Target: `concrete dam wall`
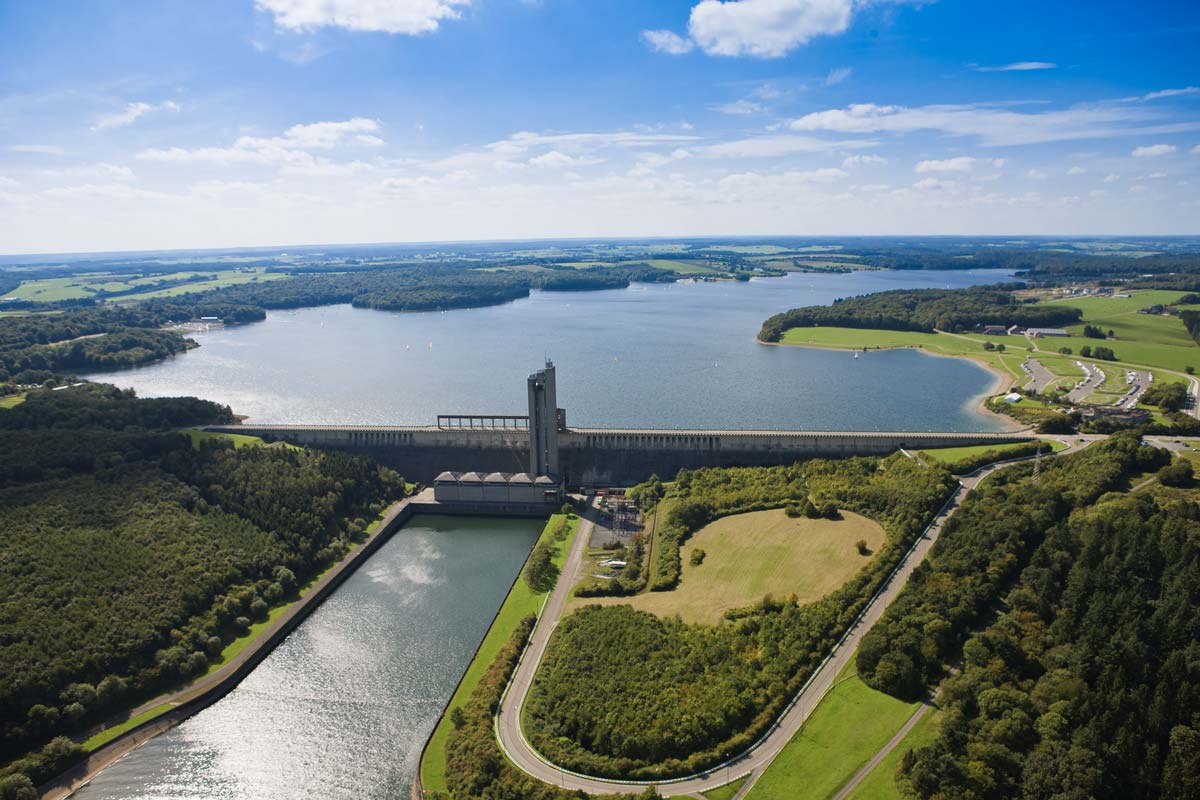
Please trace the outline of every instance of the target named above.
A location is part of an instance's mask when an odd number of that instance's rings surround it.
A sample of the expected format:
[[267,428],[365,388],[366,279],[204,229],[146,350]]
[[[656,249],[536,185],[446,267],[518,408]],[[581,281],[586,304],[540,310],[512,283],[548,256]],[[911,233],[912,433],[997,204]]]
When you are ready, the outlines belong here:
[[[957,433],[666,430],[564,428],[558,432],[559,469],[568,487],[592,485],[630,485],[656,474],[668,479],[680,469],[710,466],[766,466],[788,464],[806,458],[888,454],[902,448],[910,450],[977,445],[996,445],[1031,440],[1029,435],[1018,433]],[[529,431],[473,428],[270,425],[211,426],[209,430],[260,436],[269,441],[280,441],[366,453],[394,468],[410,480],[430,483],[441,471],[528,472],[531,468]]]

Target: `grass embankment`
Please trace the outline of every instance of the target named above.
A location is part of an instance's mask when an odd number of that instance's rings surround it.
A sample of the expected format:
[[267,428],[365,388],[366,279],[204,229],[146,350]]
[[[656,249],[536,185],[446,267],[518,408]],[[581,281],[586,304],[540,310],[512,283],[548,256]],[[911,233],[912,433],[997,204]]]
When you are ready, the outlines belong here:
[[[993,460],[1002,460],[1014,451],[1019,453],[1023,449],[1028,447],[1028,443],[1019,442],[1010,444],[969,446],[965,447],[939,448],[919,451],[919,455],[926,460],[933,460],[948,466],[971,459],[978,459],[990,452],[996,453],[999,457]],[[1066,449],[1067,445],[1055,440],[1043,441],[1042,453],[1048,453],[1057,452]]]
[[[250,446],[281,447],[292,449],[303,449],[299,446],[285,442],[267,443],[260,437],[240,434],[204,431],[189,428],[181,430],[191,439],[193,447],[199,449],[201,441],[223,439],[231,441],[235,449]],[[411,493],[411,484],[406,484],[406,493]]]
[[96,750],[130,730],[142,724],[158,717],[176,707],[170,703],[162,703],[117,725],[107,728],[82,742],[82,746],[90,753]]
[[[788,517],[782,509],[737,514],[719,519],[693,534],[682,547],[682,569],[680,582],[673,590],[644,593],[630,597],[581,598],[572,602],[575,606],[597,603],[604,605],[629,605],[665,618],[678,614],[685,622],[718,624],[727,609],[748,606],[769,593],[781,598],[795,594],[801,603],[816,600],[839,587],[860,569],[883,544],[885,535],[879,523],[846,511],[840,521]],[[700,565],[691,564],[691,554],[702,549],[706,555]],[[860,555],[855,544],[865,539],[870,553]]]
[[864,779],[848,797],[848,800],[904,800],[895,780],[896,771],[906,751],[928,746],[937,738],[937,727],[941,712],[927,712],[908,733],[905,737]]
[[4,397],[0,397],[0,409],[12,408],[23,402],[25,398],[25,394],[17,394],[15,395],[9,395]]
[[[1020,365],[1029,354],[1027,341],[1020,337],[936,333],[832,327],[789,328],[783,335],[780,343],[789,345],[859,350],[918,348],[938,355],[973,358],[996,372],[1019,383],[1026,379]],[[1005,346],[1005,352],[984,350],[984,342]]]
[[704,792],[703,796],[709,800],[731,800],[735,796],[747,779],[743,778],[718,788]]
[[877,752],[890,740],[918,707],[920,703],[907,703],[870,688],[857,676],[853,661],[840,674],[837,682],[801,729],[788,743],[749,792],[748,800],[823,800],[833,795]]
[[[538,592],[532,589],[521,576],[517,578],[460,682],[443,715],[427,743],[420,766],[420,779],[426,792],[447,790],[445,749],[446,741],[452,726],[449,720],[451,708],[463,706],[518,625],[526,616],[539,614],[548,592]],[[561,568],[577,534],[580,520],[577,516],[556,514],[549,519],[538,541],[555,544],[554,530],[565,518],[569,525],[568,535],[557,546],[553,561],[556,567]]]

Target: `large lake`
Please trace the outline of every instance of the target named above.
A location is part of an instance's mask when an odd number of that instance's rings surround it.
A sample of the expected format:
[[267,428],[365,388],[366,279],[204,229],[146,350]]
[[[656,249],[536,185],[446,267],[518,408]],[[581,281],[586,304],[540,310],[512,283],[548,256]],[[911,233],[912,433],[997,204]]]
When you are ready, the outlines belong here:
[[133,387],[143,396],[196,395],[228,404],[254,422],[334,424],[433,424],[438,413],[526,413],[525,377],[550,356],[558,365],[558,399],[574,426],[760,429],[945,430],[996,430],[1000,421],[978,413],[978,401],[995,380],[986,370],[968,361],[930,356],[913,350],[867,353],[856,359],[848,352],[761,345],[754,340],[764,318],[795,306],[831,303],[835,298],[894,289],[959,287],[1003,281],[1009,273],[998,271],[883,271],[842,274],[798,274],[743,283],[636,284],[625,290],[535,294],[501,306],[434,313],[398,313],[355,309],[347,305],[269,313],[266,322],[193,335],[202,347],[151,367],[87,376]]
[[417,517],[381,548],[224,699],[139,748],[97,776],[73,796],[81,800],[275,800],[279,798],[310,798],[314,800],[407,799],[423,744],[543,526],[540,521]]

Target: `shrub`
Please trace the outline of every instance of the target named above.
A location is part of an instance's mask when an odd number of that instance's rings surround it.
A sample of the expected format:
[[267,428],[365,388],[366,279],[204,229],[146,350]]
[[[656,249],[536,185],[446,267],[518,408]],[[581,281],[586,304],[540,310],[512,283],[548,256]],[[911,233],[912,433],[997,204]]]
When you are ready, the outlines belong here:
[[692,550],[689,561],[692,566],[699,566],[704,560],[706,556],[706,552],[700,548],[696,548]]

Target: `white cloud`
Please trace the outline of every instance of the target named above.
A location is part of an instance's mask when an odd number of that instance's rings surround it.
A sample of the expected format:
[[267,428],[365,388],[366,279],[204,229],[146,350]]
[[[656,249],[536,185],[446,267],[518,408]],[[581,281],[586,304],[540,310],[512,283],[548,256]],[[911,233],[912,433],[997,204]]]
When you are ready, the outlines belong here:
[[930,177],[918,181],[913,184],[913,188],[922,191],[951,191],[956,190],[959,186],[958,181],[938,179]]
[[739,100],[713,107],[713,110],[726,114],[733,115],[749,115],[761,113],[767,110],[762,105],[746,99],[739,99]]
[[1086,168],[1079,166],[1071,166],[1067,171],[1067,175],[1073,176],[1085,174],[1088,170]]
[[1129,191],[1132,194],[1142,194],[1148,192],[1149,188],[1147,186],[1140,184],[1130,186]]
[[870,154],[864,155],[853,155],[845,158],[842,165],[844,169],[851,169],[867,165],[882,165],[888,163],[887,159],[881,156]]
[[1102,189],[1096,189],[1089,192],[1090,197],[1098,199],[1103,198],[1108,196],[1108,192]]
[[1151,101],[1164,98],[1200,93],[1200,87],[1192,86],[1177,88],[1154,91],[1148,93],[1140,96],[1125,98],[1125,102],[1132,102]]
[[216,198],[234,194],[259,194],[267,188],[266,184],[242,181],[206,180],[191,184],[188,188],[191,195],[207,198]]
[[[370,133],[380,130],[380,124],[373,119],[355,118],[345,121],[298,124],[287,129],[283,135],[269,138],[246,136],[239,137],[229,147],[220,147],[148,149],[139,153],[137,158],[150,161],[182,163],[197,162],[225,165],[234,164],[281,164],[301,174],[328,174],[351,167],[353,172],[368,167],[360,161],[350,165],[335,165],[327,159],[312,155],[311,150],[329,150],[351,143],[370,146],[384,143]],[[361,136],[367,136],[369,141],[363,142]]]
[[1163,179],[1168,177],[1168,173],[1161,171],[1156,171],[1144,176],[1148,179]]
[[689,21],[689,34],[707,54],[729,56],[779,57],[818,36],[840,33],[846,30],[851,18],[853,3],[849,0],[703,0],[692,9]]
[[1052,62],[1036,61],[1021,61],[997,66],[986,66],[972,65],[973,69],[982,72],[1030,71],[1048,70],[1057,68],[1057,64]]
[[1190,152],[1194,155],[1200,155],[1200,145],[1197,145],[1192,148]]
[[780,134],[733,140],[696,148],[702,154],[713,157],[732,158],[763,158],[778,157],[799,153],[813,153],[830,152],[841,149],[860,149],[873,147],[878,143],[872,140],[826,140],[815,137],[785,134]]
[[789,123],[792,129],[800,131],[832,131],[844,133],[905,133],[924,130],[936,130],[952,136],[971,136],[990,146],[1016,145],[1143,134],[1170,133],[1200,129],[1200,122],[1182,122],[1166,124],[1145,124],[1159,118],[1147,110],[1118,104],[1096,104],[1052,111],[1022,112],[1002,105],[933,105],[911,108],[903,106],[864,103],[810,113]]
[[256,0],[256,7],[273,15],[276,26],[295,31],[309,31],[324,27],[338,27],[354,31],[415,35],[437,32],[441,21],[461,18],[461,9],[469,5],[472,0]]
[[0,175],[0,187],[7,188],[18,188],[20,185],[18,181],[9,177]]
[[102,178],[116,181],[131,182],[137,179],[130,167],[103,162],[67,168],[42,170],[42,174],[48,177],[57,178],[65,177],[74,178]]
[[49,197],[66,198],[86,198],[116,200],[161,200],[170,199],[174,196],[165,193],[132,187],[123,183],[99,184],[90,183],[86,184],[47,189],[43,194]]
[[1111,173],[1106,175],[1104,179],[1104,183],[1115,183],[1121,181],[1121,177],[1119,174]]
[[49,155],[64,155],[64,149],[56,145],[36,144],[16,144],[8,146],[8,150],[12,152],[23,153]]
[[1045,171],[1035,168],[1031,168],[1025,173],[1025,177],[1030,180],[1034,180],[1039,181],[1044,180],[1049,176]]
[[537,167],[555,169],[586,166],[603,163],[604,159],[580,157],[573,157],[556,150],[552,150],[548,152],[529,159],[528,164]]
[[942,160],[923,160],[917,163],[915,170],[918,173],[943,172],[968,172],[975,166],[977,159],[972,157],[961,156]]
[[680,55],[690,52],[695,46],[692,41],[668,30],[644,30],[641,35],[643,39],[652,50],[672,55]]
[[848,79],[853,71],[851,67],[843,67],[830,70],[823,82],[825,86],[833,86],[841,83]]
[[1149,158],[1172,154],[1178,150],[1175,146],[1167,144],[1155,144],[1153,145],[1136,147],[1131,153],[1132,156],[1138,158]]
[[[687,37],[668,30],[647,30],[642,32],[642,39],[654,50],[675,55],[686,53],[698,46],[708,55],[768,58],[780,57],[820,36],[842,33],[847,29],[856,10],[871,4],[874,0],[700,0],[690,11]],[[826,78],[826,85],[838,84],[849,76],[850,68],[833,69]]]
[[140,101],[128,103],[122,111],[112,114],[99,117],[92,127],[93,132],[131,125],[146,114],[159,111],[167,111],[176,112],[180,110],[180,106],[175,102],[169,100],[156,104],[152,104]]

